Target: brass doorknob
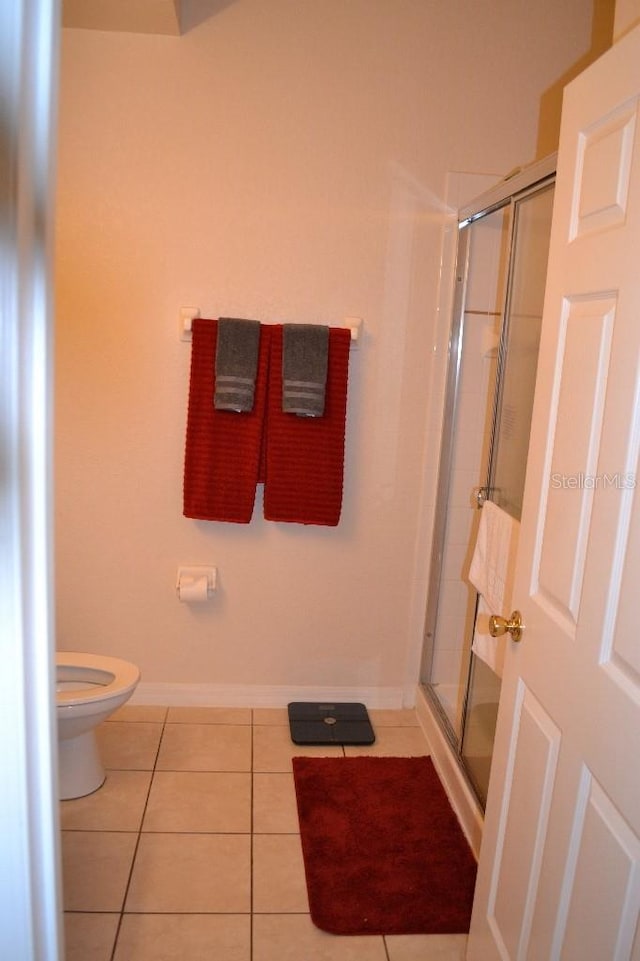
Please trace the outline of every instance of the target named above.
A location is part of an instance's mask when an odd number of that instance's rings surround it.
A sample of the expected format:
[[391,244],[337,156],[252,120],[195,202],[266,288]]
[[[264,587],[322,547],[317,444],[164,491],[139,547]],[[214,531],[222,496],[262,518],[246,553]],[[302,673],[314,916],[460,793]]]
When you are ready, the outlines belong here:
[[499,637],[508,632],[513,640],[517,642],[521,640],[523,630],[524,630],[521,613],[517,610],[513,612],[508,620],[498,615],[492,615],[489,619],[489,631],[491,636],[495,638]]

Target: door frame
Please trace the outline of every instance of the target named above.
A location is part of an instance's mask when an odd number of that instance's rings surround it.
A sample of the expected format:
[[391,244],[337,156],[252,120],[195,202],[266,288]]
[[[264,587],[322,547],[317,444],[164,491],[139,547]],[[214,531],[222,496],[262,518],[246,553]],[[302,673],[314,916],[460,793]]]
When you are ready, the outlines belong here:
[[0,886],[0,956],[35,961],[55,961],[63,956],[57,786],[57,747],[53,621],[52,502],[52,364],[51,243],[53,175],[56,136],[59,41],[59,0],[21,0],[0,5],[0,86],[3,102],[3,122],[0,140],[0,211],[3,245],[0,273],[1,333],[0,380],[0,598],[3,669],[0,675],[0,755],[3,759],[3,830],[0,842],[0,858],[4,866]]

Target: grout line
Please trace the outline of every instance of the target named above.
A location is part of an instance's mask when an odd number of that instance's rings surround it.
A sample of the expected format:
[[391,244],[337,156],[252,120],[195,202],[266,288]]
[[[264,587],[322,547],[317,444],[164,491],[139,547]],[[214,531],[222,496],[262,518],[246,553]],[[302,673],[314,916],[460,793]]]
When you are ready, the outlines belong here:
[[138,850],[142,835],[142,828],[147,809],[158,759],[166,725],[167,711],[162,726],[161,734],[159,739],[148,788],[139,824],[136,843],[134,849],[127,881],[125,888],[111,956],[109,961],[114,961],[123,920],[129,890]]

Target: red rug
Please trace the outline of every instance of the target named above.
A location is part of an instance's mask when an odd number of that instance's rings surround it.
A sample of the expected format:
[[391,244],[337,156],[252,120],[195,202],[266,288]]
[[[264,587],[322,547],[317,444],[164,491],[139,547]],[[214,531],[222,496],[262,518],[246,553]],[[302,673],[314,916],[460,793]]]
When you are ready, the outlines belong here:
[[317,927],[336,935],[468,933],[476,875],[476,862],[429,757],[398,758],[390,757],[310,758],[295,757],[293,767],[311,918]]

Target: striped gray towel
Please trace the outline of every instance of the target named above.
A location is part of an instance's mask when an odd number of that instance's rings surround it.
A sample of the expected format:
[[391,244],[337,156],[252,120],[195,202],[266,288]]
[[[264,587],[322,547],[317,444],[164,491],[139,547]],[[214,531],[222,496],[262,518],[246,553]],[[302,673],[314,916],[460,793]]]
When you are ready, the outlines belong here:
[[304,324],[283,324],[283,381],[282,408],[283,412],[305,417],[321,417],[324,413],[328,358],[329,330],[327,326]]
[[215,365],[215,382],[214,407],[219,410],[233,411],[238,413],[249,412],[253,409],[260,337],[260,322],[252,320],[227,318],[219,318],[217,326],[217,335]]

